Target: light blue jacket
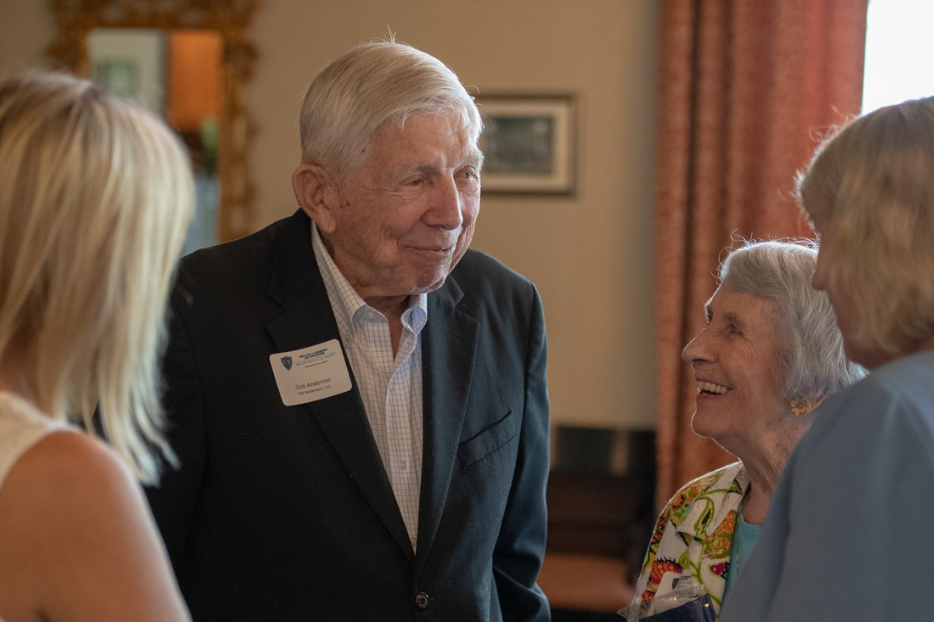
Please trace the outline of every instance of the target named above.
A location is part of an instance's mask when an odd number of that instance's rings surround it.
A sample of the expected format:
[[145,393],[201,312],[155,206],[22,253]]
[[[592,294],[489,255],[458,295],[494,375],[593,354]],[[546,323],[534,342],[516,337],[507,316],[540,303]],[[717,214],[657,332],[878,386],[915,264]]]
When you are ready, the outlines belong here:
[[758,546],[739,577],[722,612],[721,620],[931,620],[934,615],[934,352],[926,352],[890,362],[850,388],[828,399],[818,409],[816,422],[791,457],[773,498]]

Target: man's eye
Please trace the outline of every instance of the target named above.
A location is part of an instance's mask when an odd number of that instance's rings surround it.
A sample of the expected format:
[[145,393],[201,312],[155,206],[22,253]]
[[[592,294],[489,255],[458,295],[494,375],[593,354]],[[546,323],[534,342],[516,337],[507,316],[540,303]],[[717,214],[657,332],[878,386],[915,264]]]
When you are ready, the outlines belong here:
[[736,335],[741,336],[742,332],[740,328],[736,325],[731,322],[727,327],[727,332],[732,335]]
[[475,169],[464,169],[458,173],[460,187],[471,192],[475,191],[479,188],[480,182],[480,177],[478,173]]
[[420,185],[425,181],[421,178],[417,178],[413,180],[412,180],[407,184],[410,186],[418,186]]

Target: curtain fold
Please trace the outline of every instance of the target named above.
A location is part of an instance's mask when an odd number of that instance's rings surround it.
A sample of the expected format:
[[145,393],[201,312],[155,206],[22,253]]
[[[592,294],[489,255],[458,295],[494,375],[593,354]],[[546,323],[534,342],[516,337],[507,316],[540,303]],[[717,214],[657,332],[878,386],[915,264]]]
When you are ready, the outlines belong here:
[[794,174],[806,164],[821,136],[859,111],[861,99],[867,0],[661,0],[655,254],[658,355],[657,503],[660,507],[685,482],[735,459],[710,441],[696,436],[689,427],[696,393],[691,367],[680,359],[681,348],[704,326],[703,304],[716,288],[716,270],[724,249],[740,238],[776,238],[811,234],[791,197]]

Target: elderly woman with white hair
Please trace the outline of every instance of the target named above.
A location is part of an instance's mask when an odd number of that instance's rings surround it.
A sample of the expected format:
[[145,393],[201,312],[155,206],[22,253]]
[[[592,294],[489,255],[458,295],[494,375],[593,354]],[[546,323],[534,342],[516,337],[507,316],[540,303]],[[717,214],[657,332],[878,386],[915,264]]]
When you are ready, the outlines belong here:
[[827,396],[855,382],[863,371],[847,361],[828,297],[809,285],[816,266],[817,250],[805,242],[764,241],[747,243],[730,253],[719,269],[719,287],[705,306],[707,325],[683,350],[682,358],[693,366],[698,390],[692,426],[697,434],[709,438],[741,460],[687,483],[672,499],[660,515],[645,558],[634,601],[625,613],[629,620],[663,617],[667,620],[714,620],[756,541],[775,486],[790,454],[815,420],[814,408]]
[[759,547],[724,614],[734,620],[930,620],[932,616],[934,533],[931,529],[934,483],[934,97],[880,109],[848,124],[820,147],[798,185],[801,202],[822,241],[813,286],[826,291],[836,312],[847,355],[872,371],[864,380],[824,403],[817,423],[788,464],[776,494]]

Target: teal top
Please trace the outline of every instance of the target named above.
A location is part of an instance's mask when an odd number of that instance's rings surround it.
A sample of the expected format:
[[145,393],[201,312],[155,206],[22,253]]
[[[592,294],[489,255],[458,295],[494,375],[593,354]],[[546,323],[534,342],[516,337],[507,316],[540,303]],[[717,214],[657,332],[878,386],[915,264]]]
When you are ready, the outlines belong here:
[[761,525],[750,524],[745,521],[744,514],[740,511],[737,518],[737,522],[734,530],[729,565],[729,569],[726,579],[723,600],[729,595],[731,588],[735,583],[743,563],[748,560],[758,541],[761,531]]

